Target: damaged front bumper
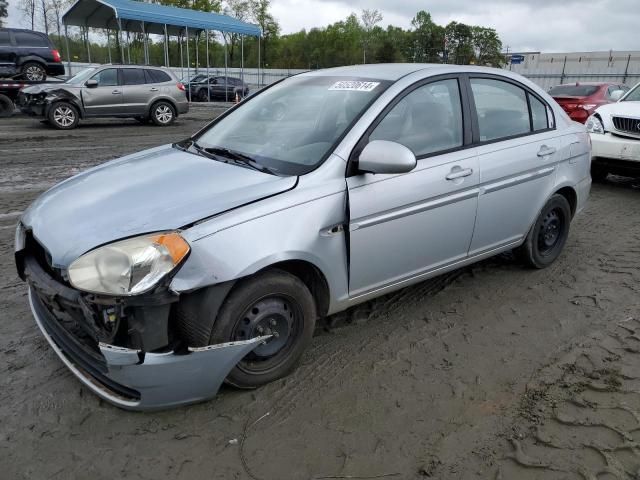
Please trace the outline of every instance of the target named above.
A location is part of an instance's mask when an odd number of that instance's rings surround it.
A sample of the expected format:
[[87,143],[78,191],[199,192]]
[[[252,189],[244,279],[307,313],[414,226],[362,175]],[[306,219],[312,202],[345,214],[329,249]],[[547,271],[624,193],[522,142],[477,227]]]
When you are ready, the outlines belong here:
[[132,410],[150,410],[163,409],[202,401],[214,397],[229,372],[241,359],[269,337],[258,337],[246,341],[226,343],[199,348],[189,348],[187,352],[146,353],[136,350],[99,343],[100,357],[90,357],[76,339],[61,326],[30,287],[29,292],[30,305],[37,324],[53,349],[63,362],[82,383],[102,399],[122,408]]

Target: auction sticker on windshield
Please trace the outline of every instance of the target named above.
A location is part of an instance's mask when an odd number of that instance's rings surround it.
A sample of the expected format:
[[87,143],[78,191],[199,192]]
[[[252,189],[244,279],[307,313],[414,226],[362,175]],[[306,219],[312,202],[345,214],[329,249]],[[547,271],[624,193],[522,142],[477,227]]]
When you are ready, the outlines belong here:
[[350,81],[338,81],[329,88],[329,90],[354,91],[369,92],[375,89],[380,83],[378,82],[351,81]]

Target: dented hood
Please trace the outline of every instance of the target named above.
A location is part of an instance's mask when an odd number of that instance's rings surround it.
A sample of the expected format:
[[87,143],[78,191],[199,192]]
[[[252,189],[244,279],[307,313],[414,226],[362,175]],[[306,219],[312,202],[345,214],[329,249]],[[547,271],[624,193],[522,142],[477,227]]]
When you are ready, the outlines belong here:
[[217,161],[176,149],[169,145],[148,150],[112,161],[77,175],[55,186],[40,196],[23,215],[22,223],[44,247],[51,256],[53,267],[65,268],[82,254],[98,246],[123,238],[156,231],[177,229],[202,219],[293,188],[297,177],[280,177]]

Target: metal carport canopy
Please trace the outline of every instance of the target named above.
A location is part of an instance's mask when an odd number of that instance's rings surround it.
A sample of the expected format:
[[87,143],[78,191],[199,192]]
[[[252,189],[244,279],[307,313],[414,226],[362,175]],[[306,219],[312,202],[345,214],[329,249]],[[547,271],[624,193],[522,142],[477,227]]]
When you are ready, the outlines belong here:
[[186,27],[195,34],[197,31],[212,30],[235,33],[243,35],[260,36],[261,32],[259,27],[222,14],[204,12],[188,9],[161,5],[130,0],[77,0],[63,16],[62,20],[65,25],[69,25],[94,28],[107,28],[118,29],[118,19],[123,31],[164,34],[166,25],[168,35],[182,35]]

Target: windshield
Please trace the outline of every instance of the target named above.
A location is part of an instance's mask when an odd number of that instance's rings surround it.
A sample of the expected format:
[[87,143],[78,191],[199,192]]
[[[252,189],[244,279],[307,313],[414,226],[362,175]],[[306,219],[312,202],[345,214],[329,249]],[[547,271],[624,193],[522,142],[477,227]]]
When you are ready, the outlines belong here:
[[584,97],[592,95],[597,92],[600,87],[591,85],[561,85],[551,88],[548,92],[548,94],[553,97],[571,96],[572,97]]
[[252,97],[195,139],[201,148],[225,149],[240,153],[278,174],[285,175],[300,175],[311,171],[328,156],[332,148],[365,109],[389,86],[390,82],[358,78],[315,76],[296,76],[283,81]]
[[77,73],[76,75],[66,81],[66,83],[71,84],[76,84],[74,85],[80,84],[87,80],[96,70],[95,66],[94,67],[86,68]]
[[639,101],[640,103],[640,83],[634,87],[621,101]]

